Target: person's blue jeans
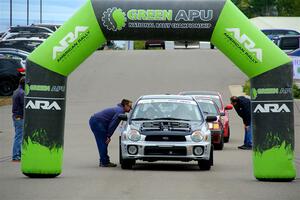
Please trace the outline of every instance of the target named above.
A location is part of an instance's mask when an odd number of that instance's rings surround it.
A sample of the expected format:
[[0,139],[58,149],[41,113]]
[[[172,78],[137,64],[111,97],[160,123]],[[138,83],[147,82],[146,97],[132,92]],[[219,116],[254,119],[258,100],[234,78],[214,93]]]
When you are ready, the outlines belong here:
[[15,119],[13,116],[13,122],[15,130],[15,134],[13,144],[12,160],[20,160],[21,158],[21,149],[23,133],[23,124],[24,120],[22,119]]
[[101,123],[100,123],[92,116],[89,121],[89,124],[92,131],[95,137],[98,149],[98,151],[100,159],[100,163],[104,165],[109,163],[110,161],[110,159],[108,155],[108,144],[105,143],[107,138],[107,132],[106,130]]
[[248,125],[245,129],[244,142],[245,147],[246,146],[252,146],[252,128],[250,124],[249,127]]

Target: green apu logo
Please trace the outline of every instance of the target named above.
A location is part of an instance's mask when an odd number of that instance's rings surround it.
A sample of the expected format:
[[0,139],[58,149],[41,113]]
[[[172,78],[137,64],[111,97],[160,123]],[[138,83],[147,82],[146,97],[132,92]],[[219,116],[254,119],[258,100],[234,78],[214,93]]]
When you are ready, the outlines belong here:
[[125,26],[127,21],[126,14],[120,8],[112,7],[114,8],[109,8],[105,11],[103,13],[102,20],[103,24],[108,30],[117,31],[118,31],[122,30]]
[[132,23],[130,22],[141,21],[148,23],[157,21],[164,22],[170,22],[173,20],[176,22],[193,22],[197,20],[201,20],[203,22],[210,22],[213,18],[213,10],[180,10],[174,14],[174,10],[158,9],[131,9],[125,12],[120,8],[112,7],[114,8],[109,8],[104,11],[101,19],[102,19],[103,26],[107,29],[111,31],[120,31],[126,26],[127,20],[129,20],[128,24]]
[[27,95],[31,92],[29,91],[45,92],[64,92],[65,90],[65,86],[60,86],[54,85],[56,86],[42,85],[33,85],[25,84],[25,94]]
[[251,95],[252,99],[256,99],[258,95],[270,95],[287,94],[291,94],[292,92],[292,88],[257,88],[259,89],[252,88],[251,91]]

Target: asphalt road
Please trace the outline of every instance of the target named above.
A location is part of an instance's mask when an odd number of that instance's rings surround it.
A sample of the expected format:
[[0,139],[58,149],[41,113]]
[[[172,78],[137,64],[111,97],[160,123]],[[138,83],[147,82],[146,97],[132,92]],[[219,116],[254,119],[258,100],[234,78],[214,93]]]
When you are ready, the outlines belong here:
[[[135,100],[140,96],[146,94],[177,93],[184,90],[216,90],[222,93],[227,103],[230,96],[229,85],[242,84],[247,78],[226,58],[218,50],[191,50],[159,51],[121,51],[115,52],[109,51],[97,52],[84,62],[68,79],[66,124],[65,128],[64,163],[63,172],[59,177],[52,179],[30,179],[22,175],[19,168],[21,164],[9,162],[13,132],[11,121],[11,106],[0,106],[0,200],[19,200],[69,199],[132,199],[164,199],[247,200],[259,199],[264,200],[299,200],[300,182],[299,178],[291,182],[259,182],[253,177],[251,151],[238,150],[237,146],[243,143],[243,130],[242,123],[234,111],[230,113],[231,140],[225,146],[223,151],[215,151],[215,164],[210,171],[199,171],[196,162],[185,163],[177,162],[163,162],[147,164],[140,163],[132,170],[122,170],[119,165],[115,168],[99,168],[96,146],[93,136],[88,126],[88,119],[95,112],[101,109],[116,105],[123,97]],[[300,152],[299,144],[300,138],[300,101],[295,106],[296,150],[297,158],[299,158]],[[118,132],[116,131],[109,148],[112,162],[118,162]],[[300,173],[300,160],[297,159],[298,177]]]

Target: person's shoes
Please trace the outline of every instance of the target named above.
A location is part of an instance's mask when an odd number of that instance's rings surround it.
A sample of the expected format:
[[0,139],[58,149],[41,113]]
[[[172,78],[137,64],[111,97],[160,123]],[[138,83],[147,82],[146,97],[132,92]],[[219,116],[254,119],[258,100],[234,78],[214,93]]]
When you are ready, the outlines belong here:
[[243,146],[239,146],[238,148],[244,150],[252,150],[252,146],[246,145],[241,145]]
[[22,160],[18,159],[12,159],[12,162],[20,162]]
[[99,166],[102,167],[116,167],[117,165],[117,164],[109,162],[110,163],[104,164],[100,163]]

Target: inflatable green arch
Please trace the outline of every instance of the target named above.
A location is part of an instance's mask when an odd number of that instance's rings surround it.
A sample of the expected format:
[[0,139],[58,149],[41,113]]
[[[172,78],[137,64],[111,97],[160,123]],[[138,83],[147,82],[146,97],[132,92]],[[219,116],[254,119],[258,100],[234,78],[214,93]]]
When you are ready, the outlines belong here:
[[67,76],[81,64],[92,53],[108,40],[143,40],[147,39],[211,41],[222,52],[251,79],[252,117],[254,148],[253,152],[254,176],[259,180],[294,180],[296,173],[294,162],[294,130],[292,86],[292,70],[290,58],[268,39],[260,30],[256,28],[230,0],[142,0],[88,0],[71,18],[29,56],[27,62],[27,72],[25,92],[25,118],[21,168],[23,173],[30,177],[54,177],[60,174],[62,170],[65,103]]

